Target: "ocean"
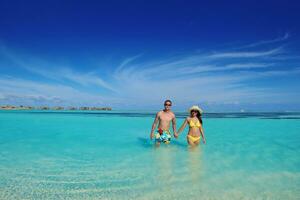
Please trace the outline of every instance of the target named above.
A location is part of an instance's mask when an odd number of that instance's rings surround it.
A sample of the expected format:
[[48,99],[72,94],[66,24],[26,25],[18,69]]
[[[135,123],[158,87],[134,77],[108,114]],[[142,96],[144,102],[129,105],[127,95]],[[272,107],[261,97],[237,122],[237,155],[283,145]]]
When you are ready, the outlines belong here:
[[[149,139],[150,132],[155,113],[151,112],[105,111],[100,112],[60,111],[0,111],[0,199],[10,200],[23,199],[143,199],[214,199],[218,200],[227,199],[233,200],[238,199],[300,199],[300,113],[208,113],[203,115],[203,123],[207,144],[202,143],[196,148],[189,147],[186,142],[187,127],[178,139],[172,138],[171,144],[167,145],[163,144],[158,149]],[[186,113],[177,113],[177,130],[186,116]]]

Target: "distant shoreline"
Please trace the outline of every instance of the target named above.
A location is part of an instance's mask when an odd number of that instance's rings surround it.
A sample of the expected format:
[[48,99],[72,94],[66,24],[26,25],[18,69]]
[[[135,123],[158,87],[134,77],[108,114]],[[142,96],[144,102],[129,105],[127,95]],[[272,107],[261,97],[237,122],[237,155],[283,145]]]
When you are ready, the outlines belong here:
[[0,106],[0,110],[65,110],[70,111],[74,110],[74,111],[78,110],[85,111],[94,111],[101,110],[110,111],[113,109],[110,107],[89,107],[85,106],[81,107],[65,107],[67,108],[60,106],[53,106],[55,107],[43,106],[36,107],[32,106],[25,106],[19,105],[21,106],[3,105],[5,106]]

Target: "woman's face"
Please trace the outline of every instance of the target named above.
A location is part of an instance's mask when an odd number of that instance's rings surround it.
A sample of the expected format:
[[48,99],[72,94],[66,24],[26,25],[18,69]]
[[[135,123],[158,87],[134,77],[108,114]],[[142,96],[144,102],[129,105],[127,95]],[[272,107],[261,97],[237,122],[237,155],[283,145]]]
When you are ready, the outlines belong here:
[[196,117],[198,112],[197,110],[193,110],[192,109],[191,114],[192,117]]

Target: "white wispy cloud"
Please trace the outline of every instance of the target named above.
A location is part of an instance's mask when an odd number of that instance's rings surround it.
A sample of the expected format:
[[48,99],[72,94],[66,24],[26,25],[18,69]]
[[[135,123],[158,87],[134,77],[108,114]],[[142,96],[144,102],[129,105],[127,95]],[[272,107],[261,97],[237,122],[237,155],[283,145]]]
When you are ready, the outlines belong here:
[[[73,82],[84,86],[93,85],[101,87],[114,92],[118,92],[118,90],[114,88],[109,84],[101,78],[98,76],[88,72],[82,73],[77,72],[72,69],[67,67],[55,66],[55,64],[48,63],[35,58],[30,61],[27,61],[19,56],[17,56],[6,49],[2,49],[2,51],[1,52],[13,62],[24,69],[25,69],[30,72],[35,74],[40,75],[46,78],[56,80],[68,80]],[[51,69],[47,69],[49,65]]]
[[121,68],[125,68],[124,67],[132,62],[142,56],[142,54],[138,54],[138,55],[131,57],[127,58],[123,61],[121,63],[116,69],[116,71],[119,71],[123,69]]
[[[126,58],[109,74],[105,78],[90,72],[81,73],[70,67],[59,67],[59,65],[54,66],[49,62],[42,62],[38,61],[30,62],[13,54],[8,54],[8,57],[19,66],[34,74],[53,80],[56,83],[50,84],[29,81],[24,79],[20,80],[13,77],[0,77],[0,100],[16,98],[33,99],[40,99],[40,101],[65,102],[76,102],[82,103],[93,102],[100,104],[125,105],[130,106],[142,104],[152,105],[156,105],[165,99],[170,98],[174,100],[179,104],[184,105],[204,102],[208,104],[215,102],[223,103],[244,102],[255,102],[272,101],[272,93],[278,92],[276,88],[268,87],[262,85],[253,87],[249,82],[253,82],[259,79],[266,79],[297,75],[300,71],[298,67],[283,67],[274,59],[281,56],[286,56],[286,50],[283,46],[270,49],[255,51],[249,49],[237,51],[231,51],[221,50],[217,52],[209,53],[211,52],[194,53],[160,59],[145,60],[140,54]],[[68,81],[83,86],[87,89],[95,86],[107,90],[106,95],[102,97],[101,93],[88,93],[74,85],[70,85]],[[289,35],[282,37],[282,41],[288,39]],[[263,45],[262,40],[259,44]]]
[[298,68],[296,68],[294,69],[286,71],[288,70],[274,70],[262,72],[259,73],[260,76],[272,76],[270,77],[278,76],[282,76],[280,77],[287,76],[291,76],[300,75],[300,69]]
[[235,69],[247,69],[262,68],[266,68],[272,66],[274,66],[274,63],[240,63],[236,64],[236,63],[234,64],[230,64],[225,66],[224,68],[228,70]]
[[273,49],[266,51],[255,51],[237,52],[232,52],[216,53],[209,56],[211,58],[253,58],[257,57],[268,56],[277,55],[283,52],[283,48],[281,47]]
[[114,73],[114,77],[121,81],[129,79],[130,80],[142,80],[153,79],[151,80],[167,79],[173,77],[184,77],[189,76],[200,75],[201,73],[224,72],[232,70],[254,69],[257,68],[266,68],[270,67],[274,65],[274,63],[246,62],[239,62],[233,61],[229,64],[223,64],[223,65],[219,63],[220,59],[225,58],[242,58],[247,57],[256,61],[256,57],[257,58],[268,55],[276,55],[284,51],[280,48],[276,48],[268,51],[250,52],[224,52],[220,53],[208,54],[188,55],[177,59],[168,59],[171,61],[165,60],[161,60],[154,62],[144,63],[140,65],[136,64],[132,65],[129,65],[121,70],[116,70]]
[[[208,102],[212,102],[216,101],[223,102],[233,102],[242,101],[246,102],[259,101],[265,101],[267,97],[272,101],[270,93],[276,91],[276,88],[252,87],[248,84],[251,81],[268,77],[285,76],[292,76],[299,71],[296,69],[292,70],[288,68],[278,70],[279,65],[274,61],[273,56],[279,56],[285,53],[283,47],[278,47],[270,50],[229,52],[223,51],[219,53],[207,53],[183,56],[177,58],[169,58],[165,60],[152,61],[148,63],[143,61],[143,68],[137,64],[128,65],[121,70],[115,71],[114,76],[118,77],[119,87],[123,94],[131,97],[137,100],[150,103],[159,99],[172,98],[179,102]],[[228,58],[248,58],[245,60],[228,60],[221,62]],[[259,62],[262,57],[264,62]]]
[[12,78],[0,77],[0,91],[1,101],[5,102],[9,100],[23,100],[24,103],[28,102],[29,103],[34,101],[41,103],[57,104],[68,105],[109,105],[111,101],[111,103],[119,103],[120,99],[104,96],[97,94],[93,94],[83,91],[81,91],[75,88],[61,84],[55,83],[51,84],[47,84],[42,82],[36,81],[31,81],[23,79],[11,77]]
[[271,44],[284,41],[288,39],[289,37],[290,39],[290,35],[287,31],[283,36],[278,37],[274,39],[269,40],[265,40],[261,41],[246,45],[242,47],[239,47],[239,49],[250,48],[264,45],[269,44]]
[[189,75],[197,73],[204,73],[220,71],[224,71],[240,69],[263,68],[271,67],[274,63],[259,63],[255,62],[251,63],[247,62],[248,63],[237,63],[233,61],[229,64],[225,64],[221,65],[216,63],[223,59],[230,58],[248,58],[252,59],[264,57],[269,56],[281,55],[281,53],[284,53],[283,49],[280,47],[265,51],[228,52],[224,52],[208,54],[209,53],[183,56],[179,58],[170,58],[162,60],[147,62],[140,64],[127,65],[127,67],[122,69],[115,70],[114,75],[117,79],[122,79],[122,77],[125,79],[145,79],[150,78],[157,79],[160,77],[170,77],[177,76]]
[[[59,73],[58,77],[59,77],[62,79],[64,79],[72,81],[76,83],[78,83],[85,86],[92,85],[99,86],[103,88],[107,89],[113,92],[117,92],[119,91],[105,81],[97,76],[87,73],[79,73],[74,71],[69,68],[61,68],[63,69],[58,69],[57,73]],[[46,73],[49,73],[49,71],[46,71]],[[54,74],[53,74],[54,76],[56,75]]]

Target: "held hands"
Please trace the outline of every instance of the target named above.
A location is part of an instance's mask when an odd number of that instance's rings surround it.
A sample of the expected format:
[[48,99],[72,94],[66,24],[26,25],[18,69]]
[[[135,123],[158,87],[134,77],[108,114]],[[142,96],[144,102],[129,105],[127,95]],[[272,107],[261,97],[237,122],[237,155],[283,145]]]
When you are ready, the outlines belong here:
[[177,139],[179,135],[177,132],[174,132],[174,137]]

